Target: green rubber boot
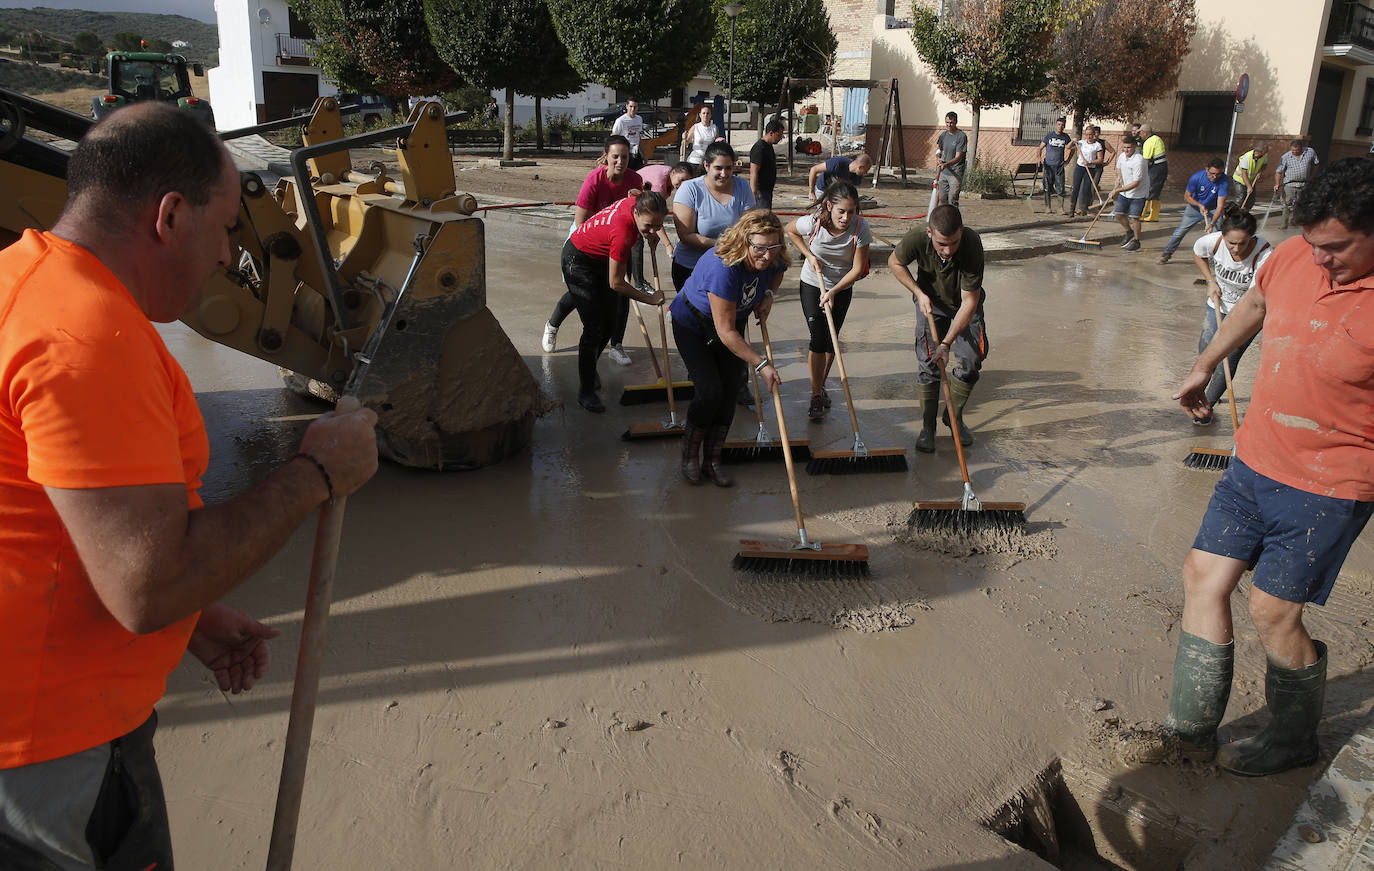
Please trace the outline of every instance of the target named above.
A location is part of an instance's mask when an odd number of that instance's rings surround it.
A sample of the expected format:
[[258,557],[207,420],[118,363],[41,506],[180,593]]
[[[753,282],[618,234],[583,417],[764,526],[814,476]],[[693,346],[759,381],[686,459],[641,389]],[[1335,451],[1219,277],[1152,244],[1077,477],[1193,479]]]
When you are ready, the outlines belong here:
[[920,452],[927,453],[933,453],[935,449],[934,442],[936,419],[939,408],[939,397],[940,387],[939,383],[929,384],[918,383],[918,398],[922,413],[922,429],[915,442],[915,449]]
[[1234,643],[1218,644],[1182,631],[1176,655],[1170,699],[1170,709],[1163,726],[1178,737],[1182,754],[1193,761],[1209,762],[1216,756],[1218,744],[1216,732],[1225,712],[1232,684],[1234,656]]
[[1216,761],[1220,767],[1234,774],[1251,777],[1264,776],[1314,764],[1319,754],[1316,730],[1322,714],[1327,667],[1327,647],[1322,641],[1314,641],[1318,657],[1317,663],[1298,669],[1283,669],[1269,662],[1266,673],[1266,701],[1272,716],[1271,721],[1261,733],[1251,738],[1223,745],[1217,754]]
[[[961,443],[964,447],[971,446],[974,442],[974,438],[962,420],[962,413],[973,387],[973,385],[956,378],[950,378],[949,382],[953,405],[953,414],[958,426],[958,436]],[[946,426],[950,426],[950,410],[946,409],[941,419]]]

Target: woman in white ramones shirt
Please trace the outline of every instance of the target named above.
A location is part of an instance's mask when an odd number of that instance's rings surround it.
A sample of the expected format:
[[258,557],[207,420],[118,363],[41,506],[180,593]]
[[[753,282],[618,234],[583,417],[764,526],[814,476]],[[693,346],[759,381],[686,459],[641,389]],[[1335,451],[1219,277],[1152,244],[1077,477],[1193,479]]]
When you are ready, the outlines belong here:
[[[1215,336],[1220,323],[1252,285],[1255,274],[1273,251],[1271,244],[1262,237],[1256,235],[1256,218],[1233,202],[1225,207],[1216,232],[1205,235],[1196,241],[1193,250],[1194,260],[1207,281],[1208,292],[1198,350],[1200,354]],[[1210,406],[1219,401],[1227,387],[1224,366],[1229,365],[1233,379],[1241,358],[1252,341],[1253,336],[1242,344],[1218,366],[1206,388],[1206,397]],[[1206,425],[1212,422],[1212,414],[1193,418],[1195,425]]]

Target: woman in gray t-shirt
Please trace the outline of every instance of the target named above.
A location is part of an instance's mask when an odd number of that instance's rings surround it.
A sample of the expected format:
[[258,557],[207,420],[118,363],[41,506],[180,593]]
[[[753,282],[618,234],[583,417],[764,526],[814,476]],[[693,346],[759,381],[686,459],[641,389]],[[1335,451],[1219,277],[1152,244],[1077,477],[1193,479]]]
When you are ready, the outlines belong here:
[[807,415],[813,421],[822,420],[831,403],[824,387],[834,360],[834,350],[822,306],[830,307],[838,335],[851,301],[854,283],[867,274],[869,248],[873,239],[868,224],[859,214],[859,193],[850,182],[838,181],[831,184],[820,197],[815,212],[793,220],[786,228],[787,236],[806,260],[801,273],[800,298],[810,333],[808,358],[812,395]]

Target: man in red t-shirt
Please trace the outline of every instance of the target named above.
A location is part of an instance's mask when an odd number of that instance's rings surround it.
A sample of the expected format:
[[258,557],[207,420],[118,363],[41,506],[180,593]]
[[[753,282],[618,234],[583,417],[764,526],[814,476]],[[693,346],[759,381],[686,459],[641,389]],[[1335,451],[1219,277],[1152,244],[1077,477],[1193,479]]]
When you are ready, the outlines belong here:
[[[1324,604],[1350,548],[1374,512],[1374,234],[1374,163],[1352,158],[1338,162],[1302,192],[1293,213],[1304,234],[1281,244],[1258,272],[1250,291],[1236,304],[1174,398],[1194,417],[1208,410],[1205,388],[1219,362],[1263,328],[1264,340],[1249,413],[1238,434],[1235,453],[1212,498],[1184,568],[1184,611],[1166,728],[1175,734],[1190,757],[1215,760],[1226,770],[1246,776],[1266,775],[1314,763],[1327,671],[1327,645],[1310,637],[1301,621],[1305,603]],[[1246,568],[1254,569],[1248,608],[1267,654],[1266,697],[1273,719],[1259,735],[1218,748],[1216,735],[1231,688],[1234,648],[1230,598]]]
[[[590,217],[635,191],[645,189],[641,175],[629,168],[631,150],[629,141],[623,136],[613,134],[607,138],[602,159],[605,166],[599,166],[586,176],[575,201],[573,230]],[[571,291],[567,291],[559,300],[545,326],[540,344],[545,352],[555,351],[557,333],[562,323],[576,307]],[[628,319],[628,299],[622,297],[617,304],[615,328],[610,338],[608,355],[616,364],[628,366],[631,362],[622,345]],[[639,264],[631,263],[631,274],[643,276],[641,249]]]
[[230,239],[239,226],[240,176],[216,135],[193,116],[166,104],[140,104],[115,113],[88,132],[69,160],[67,206],[51,232],[30,231],[0,254],[0,517],[0,611],[6,622],[0,656],[0,868],[172,868],[166,813],[152,747],[156,704],[169,674],[187,649],[213,670],[222,691],[249,690],[268,668],[267,639],[279,633],[216,601],[262,565],[323,500],[357,490],[377,468],[373,412],[345,403],[307,428],[297,456],[252,489],[222,504],[204,506],[197,492],[208,461],[208,440],[189,382],[150,322],[171,322],[198,303],[212,273],[232,260]]

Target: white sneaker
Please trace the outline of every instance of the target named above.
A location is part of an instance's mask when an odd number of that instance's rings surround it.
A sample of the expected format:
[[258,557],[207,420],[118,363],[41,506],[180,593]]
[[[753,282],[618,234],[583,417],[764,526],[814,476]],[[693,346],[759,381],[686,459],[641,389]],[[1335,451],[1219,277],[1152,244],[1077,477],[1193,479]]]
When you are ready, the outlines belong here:
[[546,322],[542,339],[542,348],[544,352],[551,353],[555,351],[558,328]]
[[624,351],[621,345],[612,344],[608,347],[607,356],[614,362],[622,366],[629,366],[632,361],[628,354]]

